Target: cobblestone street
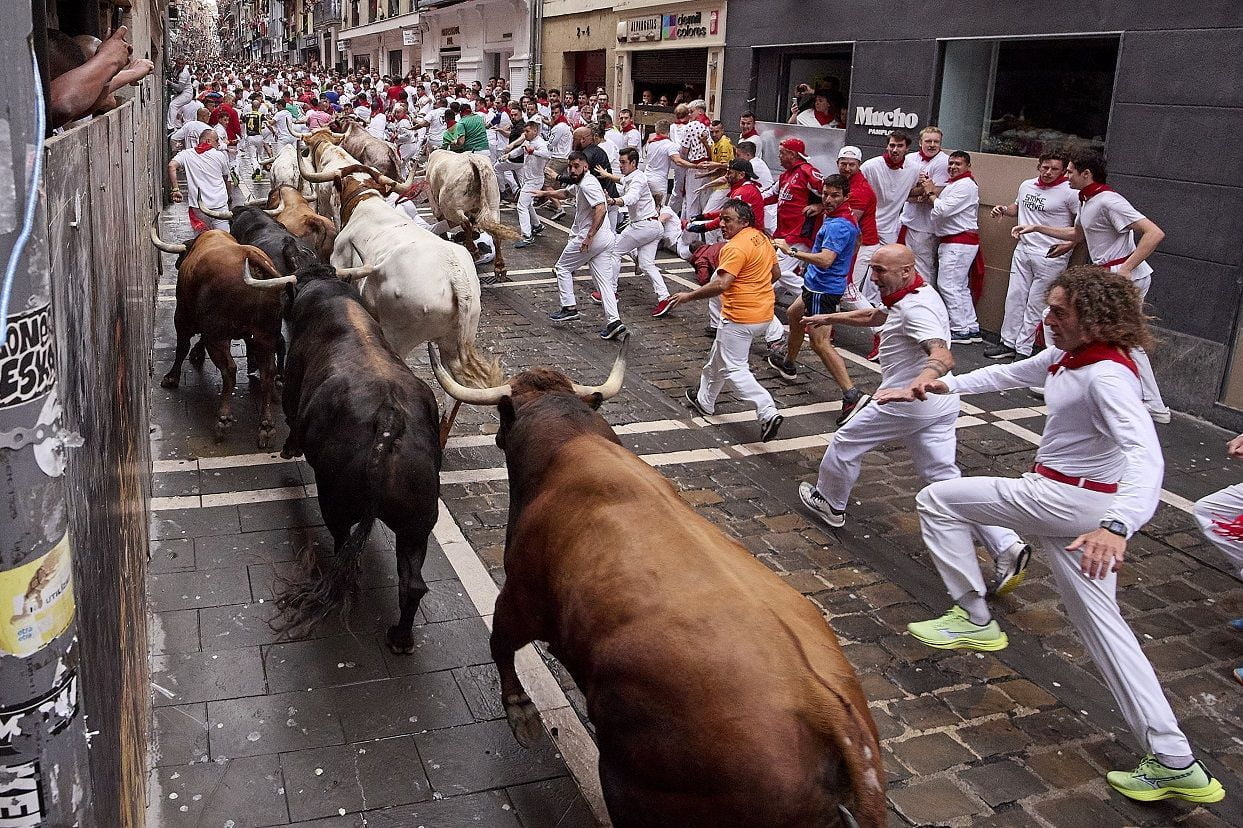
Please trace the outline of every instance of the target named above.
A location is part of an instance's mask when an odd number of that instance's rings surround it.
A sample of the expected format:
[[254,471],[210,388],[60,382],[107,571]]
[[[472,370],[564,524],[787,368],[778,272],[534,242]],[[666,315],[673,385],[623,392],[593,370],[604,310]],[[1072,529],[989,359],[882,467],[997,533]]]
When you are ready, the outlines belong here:
[[[431,588],[416,620],[416,653],[397,657],[383,645],[382,630],[397,614],[392,534],[379,528],[371,539],[363,591],[348,617],[303,640],[281,641],[268,625],[274,581],[296,575],[300,548],[331,545],[319,518],[310,466],[255,449],[257,383],[245,384],[244,348],[234,343],[240,367],[235,425],[221,444],[212,439],[220,377],[213,367],[185,370],[180,389],[153,391],[154,551],[150,577],[157,756],[150,784],[151,824],[250,826],[586,826],[599,805],[590,770],[593,752],[581,696],[556,661],[531,658],[525,668],[546,721],[558,736],[527,752],[509,734],[487,645],[492,599],[503,578],[502,561],[508,500],[503,456],[493,441],[495,412],[464,406],[449,443],[441,479],[442,513],[424,572]],[[1226,431],[1182,416],[1158,428],[1167,461],[1162,505],[1153,521],[1129,543],[1118,597],[1194,746],[1229,794],[1216,806],[1131,803],[1108,788],[1103,772],[1136,765],[1139,750],[1066,619],[1039,552],[1024,586],[993,605],[1011,646],[995,654],[938,652],[907,636],[905,623],[943,612],[948,598],[921,542],[913,498],[920,486],[904,447],[889,444],[868,455],[842,530],[828,530],[799,504],[797,482],[813,479],[840,405],[836,387],[810,351],[802,358],[798,381],[785,383],[754,354],[752,368],[787,416],[778,439],[761,444],[753,411],[727,395],[713,418],[693,418],[681,399],[708,354],[705,303],[685,304],[663,319],[650,319],[651,289],[626,263],[619,291],[622,317],[632,332],[625,388],[601,410],[626,445],[659,469],[697,509],[822,609],[863,681],[885,749],[892,825],[1021,826],[1219,826],[1243,824],[1243,710],[1230,670],[1243,661],[1243,636],[1226,625],[1243,614],[1243,588],[1197,530],[1189,510],[1194,499],[1243,478],[1243,467],[1225,461]],[[480,342],[503,359],[506,373],[549,364],[585,383],[601,382],[617,350],[596,336],[603,317],[587,297],[591,282],[577,282],[581,319],[558,327],[545,318],[559,304],[550,266],[566,241],[565,229],[544,219],[547,231],[527,250],[507,250],[509,280],[484,286]],[[957,455],[965,474],[1017,475],[1030,468],[1044,420],[1041,400],[1025,391],[964,397]],[[155,374],[162,377],[173,355],[173,257],[165,255],[157,311]],[[844,329],[837,339],[857,384],[873,391],[879,367],[862,358],[871,338]],[[185,210],[177,206],[160,221],[169,242],[189,235]],[[980,345],[954,347],[959,373],[986,363]],[[691,285],[688,265],[663,251],[658,262],[670,279]],[[436,387],[421,348],[408,359],[417,374]],[[280,415],[274,451],[286,436]]]

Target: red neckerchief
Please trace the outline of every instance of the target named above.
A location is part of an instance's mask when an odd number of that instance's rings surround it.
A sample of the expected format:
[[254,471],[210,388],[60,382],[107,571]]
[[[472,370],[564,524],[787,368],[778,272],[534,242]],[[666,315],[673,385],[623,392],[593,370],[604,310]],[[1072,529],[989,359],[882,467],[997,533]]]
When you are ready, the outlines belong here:
[[663,140],[671,140],[667,134],[662,134],[656,133],[651,136],[648,141],[649,145],[652,143]]
[[742,140],[746,140],[752,137],[758,136],[760,134],[755,130],[750,130],[740,136]]
[[553,121],[552,125],[554,126],[559,123],[563,123],[569,125],[568,121],[564,114],[563,114],[556,117]]
[[829,214],[829,218],[844,218],[857,226],[857,221],[854,216],[848,201],[844,201],[836,210]]
[[833,119],[827,114],[822,114],[813,109],[813,113],[816,119],[821,126],[825,126],[832,122]]
[[1132,358],[1117,346],[1101,342],[1091,342],[1065,353],[1061,359],[1048,367],[1049,374],[1055,374],[1059,368],[1072,370],[1101,361],[1109,361],[1116,362],[1128,368],[1138,378],[1139,374],[1137,365]]
[[636,130],[637,127],[633,122],[621,127],[620,131],[624,133],[630,131]]
[[711,122],[706,115],[702,114],[695,116],[695,121],[696,120],[705,126],[710,126]]
[[966,178],[974,178],[973,173],[969,170],[956,176],[952,176],[947,179],[947,184]]
[[212,149],[215,148],[212,144],[205,142],[200,142],[195,148],[196,153],[203,154]]
[[1104,183],[1093,182],[1079,191],[1079,199],[1081,203],[1085,203],[1094,196],[1104,191],[1115,191],[1115,189]]
[[929,162],[936,158],[940,154],[940,150],[939,150],[931,156],[925,155],[921,147],[918,151],[921,158],[924,162]]
[[1039,189],[1049,189],[1060,185],[1068,180],[1064,174],[1049,184],[1043,184],[1038,176],[1034,182]]
[[880,296],[885,307],[890,308],[907,295],[913,293],[926,284],[918,272],[910,284],[889,294]]
[[896,162],[891,158],[888,152],[882,154],[886,164],[891,170],[898,170],[903,169],[905,162],[905,156],[900,157]]

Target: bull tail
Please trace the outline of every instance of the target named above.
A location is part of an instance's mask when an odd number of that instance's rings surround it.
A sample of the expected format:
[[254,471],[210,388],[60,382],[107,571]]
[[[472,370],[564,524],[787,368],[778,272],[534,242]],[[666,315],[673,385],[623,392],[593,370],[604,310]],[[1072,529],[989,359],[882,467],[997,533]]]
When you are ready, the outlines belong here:
[[462,267],[459,259],[456,255],[451,260],[449,276],[457,307],[458,321],[455,340],[445,354],[447,366],[455,378],[468,387],[488,388],[503,384],[500,358],[484,356],[475,345],[481,308],[478,281],[473,267],[468,271]]
[[472,156],[471,166],[475,173],[480,194],[480,212],[475,224],[492,235],[496,243],[518,240],[520,233],[499,221],[500,194],[499,185],[494,171],[489,167],[485,171],[482,164]]
[[877,732],[862,693],[843,692],[827,679],[825,673],[846,678],[857,688],[857,679],[851,666],[842,657],[842,667],[815,664],[798,635],[778,616],[777,621],[786,632],[795,650],[800,656],[808,673],[819,687],[819,691],[810,693],[812,725],[831,740],[848,774],[850,794],[839,806],[847,812],[834,814],[844,827],[851,824],[847,817],[851,815],[860,828],[882,828],[887,824],[885,778]]

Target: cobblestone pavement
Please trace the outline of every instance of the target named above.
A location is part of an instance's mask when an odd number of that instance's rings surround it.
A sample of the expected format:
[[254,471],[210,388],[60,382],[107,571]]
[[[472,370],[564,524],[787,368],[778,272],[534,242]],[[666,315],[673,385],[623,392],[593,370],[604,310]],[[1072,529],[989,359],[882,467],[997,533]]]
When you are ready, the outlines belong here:
[[[1111,792],[1102,772],[1136,764],[1137,748],[1059,605],[1048,570],[1038,558],[1025,585],[995,606],[1012,644],[997,654],[942,653],[921,646],[904,633],[905,623],[941,612],[948,600],[920,540],[912,498],[920,486],[904,448],[888,444],[867,455],[844,530],[828,531],[800,508],[795,484],[813,476],[831,432],[839,393],[809,353],[797,382],[783,383],[754,356],[753,368],[788,416],[777,441],[761,445],[753,413],[727,396],[712,419],[692,419],[680,399],[707,355],[704,305],[683,306],[662,320],[650,320],[651,289],[626,266],[619,293],[624,319],[633,332],[625,390],[601,409],[629,447],[660,468],[689,502],[823,610],[860,675],[884,744],[892,825],[1210,826],[1243,824],[1243,711],[1229,670],[1243,659],[1243,640],[1225,624],[1243,613],[1243,589],[1194,528],[1190,501],[1237,480],[1243,468],[1224,461],[1225,431],[1182,417],[1158,429],[1166,454],[1165,497],[1155,519],[1131,542],[1118,596],[1195,747],[1229,792],[1227,800],[1209,808],[1170,803],[1140,806]],[[463,596],[462,574],[434,549],[427,568],[432,585],[417,628],[425,645],[412,657],[393,657],[374,635],[395,613],[391,535],[375,537],[365,593],[349,620],[305,641],[278,643],[264,622],[274,574],[291,574],[298,546],[326,539],[308,489],[311,473],[303,463],[229,464],[254,451],[255,418],[250,392],[239,391],[238,422],[220,445],[210,438],[219,379],[210,369],[185,372],[182,389],[152,395],[157,503],[151,597],[160,637],[154,657],[155,683],[175,695],[156,694],[158,757],[152,779],[152,810],[168,824],[313,824],[319,826],[371,825],[462,825],[469,815],[487,824],[590,825],[590,812],[553,747],[528,753],[513,743],[503,722],[486,649],[486,615]],[[481,342],[503,357],[508,372],[547,363],[589,383],[603,378],[617,347],[596,337],[602,318],[579,281],[581,320],[555,327],[544,316],[558,304],[550,270],[566,234],[550,225],[533,248],[509,252],[509,280],[484,287]],[[440,493],[457,528],[499,584],[508,498],[502,455],[489,438],[497,426],[493,411],[463,408],[447,452]],[[966,397],[960,422],[958,458],[966,474],[1016,475],[1030,466],[1044,419],[1040,401],[1025,391]],[[855,381],[872,389],[879,377],[857,332],[840,333]],[[171,291],[162,286],[155,369],[161,376],[171,355]],[[559,665],[547,660],[574,710],[582,714],[582,698]],[[961,370],[984,364],[980,345],[954,349]],[[166,239],[185,234],[181,211],[164,219]],[[671,278],[687,279],[683,263],[661,254]],[[410,364],[430,383],[425,354],[414,353]]]

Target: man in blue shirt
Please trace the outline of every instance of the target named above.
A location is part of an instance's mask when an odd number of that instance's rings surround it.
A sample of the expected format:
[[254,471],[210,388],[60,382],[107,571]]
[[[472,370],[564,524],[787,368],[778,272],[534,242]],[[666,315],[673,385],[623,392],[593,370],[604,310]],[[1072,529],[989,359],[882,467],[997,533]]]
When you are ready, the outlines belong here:
[[[811,252],[796,250],[781,239],[774,240],[774,247],[804,263],[802,295],[790,305],[786,316],[791,326],[786,354],[775,353],[768,356],[768,363],[788,382],[797,378],[796,358],[801,349],[805,330],[802,322],[803,316],[837,312],[839,304],[848,287],[859,237],[859,228],[848,203],[850,182],[840,174],[824,177],[822,195],[826,218],[816,236]],[[831,343],[831,326],[812,328],[808,333],[811,345],[843,392],[842,408],[836,424],[842,426],[871,398],[856,388],[848,373],[844,362]]]

